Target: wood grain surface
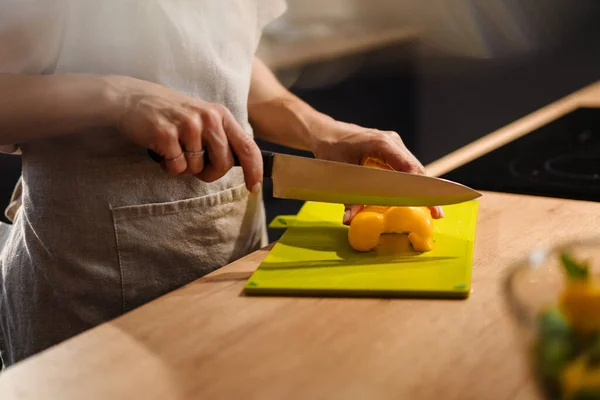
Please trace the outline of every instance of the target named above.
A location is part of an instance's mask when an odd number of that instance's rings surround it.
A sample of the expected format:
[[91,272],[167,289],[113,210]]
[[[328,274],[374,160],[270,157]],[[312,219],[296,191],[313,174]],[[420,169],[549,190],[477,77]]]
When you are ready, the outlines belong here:
[[243,284],[268,251],[261,250],[113,321],[102,325],[12,367],[0,375],[0,398],[5,399],[231,399],[235,398],[260,399],[535,399],[535,391],[527,376],[516,331],[504,306],[501,284],[507,268],[537,245],[554,243],[564,239],[583,238],[597,233],[600,225],[600,204],[506,194],[484,193],[480,207],[473,275],[473,292],[468,300],[443,301],[435,300],[330,299],[310,298],[249,298],[242,294]]

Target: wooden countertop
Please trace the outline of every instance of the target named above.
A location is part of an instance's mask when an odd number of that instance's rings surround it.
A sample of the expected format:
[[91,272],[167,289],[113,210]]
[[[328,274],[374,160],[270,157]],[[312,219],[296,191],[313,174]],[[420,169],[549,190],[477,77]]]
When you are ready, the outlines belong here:
[[[115,320],[97,327],[8,369],[0,375],[0,399],[87,399],[255,399],[439,399],[537,399],[522,358],[520,343],[503,302],[501,283],[508,267],[535,247],[597,234],[600,226],[600,203],[594,203],[485,192],[481,200],[475,250],[471,298],[462,301],[292,298],[257,298],[242,296],[243,284],[268,251],[261,250]],[[579,104],[600,105],[600,85],[594,85],[523,119],[463,150],[434,164],[432,170],[438,172],[529,130],[551,118],[555,118]]]

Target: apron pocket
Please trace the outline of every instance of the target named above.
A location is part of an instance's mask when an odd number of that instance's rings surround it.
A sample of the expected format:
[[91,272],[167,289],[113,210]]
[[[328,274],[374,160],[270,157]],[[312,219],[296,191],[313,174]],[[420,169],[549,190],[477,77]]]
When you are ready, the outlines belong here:
[[245,187],[241,185],[227,190],[201,197],[171,202],[120,207],[111,209],[113,218],[122,282],[123,311],[127,312],[149,301],[178,288],[263,246],[266,228],[261,196],[249,195]]

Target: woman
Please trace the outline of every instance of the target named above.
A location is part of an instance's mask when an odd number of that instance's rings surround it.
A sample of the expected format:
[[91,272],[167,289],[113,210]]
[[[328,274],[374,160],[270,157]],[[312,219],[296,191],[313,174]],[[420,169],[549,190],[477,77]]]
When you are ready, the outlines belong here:
[[[262,168],[260,152],[252,138],[252,132],[269,141],[311,151],[319,158],[356,163],[369,154],[383,159],[397,169],[422,174],[423,168],[404,146],[398,135],[338,122],[318,112],[285,90],[254,54],[264,25],[285,11],[282,0],[59,0],[3,0],[0,10],[0,84],[0,143],[6,151],[21,150],[23,163],[22,204],[15,217],[14,227],[2,254],[2,286],[0,316],[6,363],[13,363],[183,285],[266,244],[264,213],[260,195]],[[146,154],[149,148],[164,156],[163,172]],[[238,157],[243,168],[232,168],[232,153]],[[210,155],[211,165],[203,165],[203,151]]]

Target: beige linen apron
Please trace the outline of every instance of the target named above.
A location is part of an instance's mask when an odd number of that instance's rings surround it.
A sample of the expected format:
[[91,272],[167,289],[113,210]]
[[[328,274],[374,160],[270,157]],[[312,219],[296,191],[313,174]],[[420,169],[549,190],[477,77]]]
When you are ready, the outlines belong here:
[[[0,299],[0,319],[5,363],[11,364],[181,286],[266,244],[264,212],[260,196],[248,195],[240,169],[235,168],[219,181],[209,184],[192,177],[170,177],[148,158],[146,151],[125,141],[114,130],[98,129],[66,136],[20,144],[23,162],[22,203],[15,216],[13,229],[0,257],[2,276]],[[226,105],[251,135],[247,112],[247,99],[252,60],[263,26],[284,11],[285,3],[276,0],[0,0],[0,43],[5,32],[22,41],[22,45],[4,51],[0,72],[19,73],[79,73],[120,74],[160,83],[206,100]]]

